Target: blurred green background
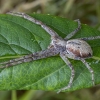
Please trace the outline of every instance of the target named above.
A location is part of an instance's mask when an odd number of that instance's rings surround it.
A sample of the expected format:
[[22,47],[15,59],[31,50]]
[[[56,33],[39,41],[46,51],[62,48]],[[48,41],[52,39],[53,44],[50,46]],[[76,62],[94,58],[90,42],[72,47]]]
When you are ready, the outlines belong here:
[[[100,30],[100,0],[0,0],[0,14],[5,13],[9,11],[21,12],[30,13],[36,12],[37,13],[50,14],[67,18],[74,20],[75,19],[80,19],[81,22],[85,24],[87,24]],[[21,91],[0,91],[0,100],[100,100],[100,86],[95,86],[95,87],[88,89],[84,89],[71,92],[61,93],[60,94],[56,94],[56,92],[36,91],[32,90],[26,91],[25,90]]]

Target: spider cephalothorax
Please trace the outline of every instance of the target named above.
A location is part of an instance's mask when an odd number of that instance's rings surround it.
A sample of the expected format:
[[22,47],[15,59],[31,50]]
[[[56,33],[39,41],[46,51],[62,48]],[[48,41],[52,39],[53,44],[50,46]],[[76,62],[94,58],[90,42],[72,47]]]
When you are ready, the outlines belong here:
[[63,60],[69,67],[71,71],[71,75],[68,85],[60,89],[59,88],[58,94],[61,91],[65,90],[71,87],[71,85],[72,85],[75,74],[75,73],[74,69],[71,63],[68,59],[69,58],[77,60],[81,60],[85,65],[88,69],[91,74],[92,81],[93,85],[95,85],[94,72],[93,70],[85,60],[87,58],[92,57],[93,53],[92,54],[92,50],[89,44],[85,41],[83,40],[87,40],[100,39],[100,36],[84,38],[76,39],[69,39],[73,36],[80,30],[81,26],[81,24],[79,20],[74,20],[78,22],[78,28],[77,28],[72,32],[65,37],[64,39],[59,36],[56,32],[46,25],[40,21],[26,14],[22,13],[14,13],[10,12],[9,14],[16,16],[18,16],[26,19],[38,25],[39,25],[47,32],[51,35],[51,42],[47,49],[42,51],[38,52],[28,55],[24,56],[20,58],[15,59],[5,62],[1,63],[2,67],[1,65],[2,68],[11,66],[16,65],[21,63],[26,62],[32,61],[44,58],[57,55],[58,53]]

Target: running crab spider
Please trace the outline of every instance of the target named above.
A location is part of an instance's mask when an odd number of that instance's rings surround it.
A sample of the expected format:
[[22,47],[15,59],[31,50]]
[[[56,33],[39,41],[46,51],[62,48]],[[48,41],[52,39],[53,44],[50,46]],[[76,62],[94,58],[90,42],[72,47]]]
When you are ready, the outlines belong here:
[[15,16],[18,16],[28,20],[36,24],[41,26],[45,31],[51,35],[51,42],[47,49],[42,51],[27,55],[20,58],[15,59],[5,62],[1,63],[2,66],[0,68],[10,67],[11,66],[23,63],[24,62],[28,62],[40,59],[45,58],[59,54],[60,56],[63,60],[69,67],[71,71],[71,74],[70,79],[68,85],[60,89],[59,89],[58,93],[65,90],[70,88],[72,85],[75,74],[75,72],[73,66],[69,60],[67,59],[70,58],[75,60],[79,60],[83,62],[84,64],[88,69],[91,74],[92,84],[95,85],[94,72],[93,70],[85,60],[86,59],[92,57],[93,53],[91,48],[89,44],[85,41],[87,40],[100,39],[100,36],[84,38],[74,39],[69,39],[72,37],[81,29],[81,24],[79,20],[75,20],[78,24],[78,26],[74,31],[67,35],[64,39],[59,36],[56,32],[46,25],[40,21],[26,14],[22,13],[16,13],[11,12],[7,13]]

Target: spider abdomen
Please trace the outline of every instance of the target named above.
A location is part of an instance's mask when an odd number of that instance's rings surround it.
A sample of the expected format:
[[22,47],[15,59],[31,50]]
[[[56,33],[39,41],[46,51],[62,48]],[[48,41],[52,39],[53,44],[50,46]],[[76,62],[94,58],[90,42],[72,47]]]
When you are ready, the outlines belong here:
[[70,55],[72,55],[76,57],[84,58],[88,58],[92,56],[92,50],[89,44],[85,41],[78,39],[70,39],[72,40],[68,40],[67,43],[66,47],[67,51]]

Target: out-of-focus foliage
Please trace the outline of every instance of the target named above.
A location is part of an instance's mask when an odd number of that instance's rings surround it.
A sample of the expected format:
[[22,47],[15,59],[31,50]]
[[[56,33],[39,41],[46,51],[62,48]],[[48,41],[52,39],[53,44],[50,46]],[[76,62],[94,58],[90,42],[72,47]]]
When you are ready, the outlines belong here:
[[0,13],[5,13],[9,11],[11,11],[24,12],[33,13],[31,12],[43,13],[56,15],[66,17],[71,19],[75,19],[79,18],[81,21],[81,22],[92,25],[99,25],[100,23],[100,0],[0,0]]
[[[79,18],[83,24],[84,23],[85,23],[94,27],[95,27],[100,30],[100,0],[0,0],[0,13],[5,13],[9,11],[22,12],[30,13],[34,12],[38,13],[51,14],[64,17],[71,19],[75,19]],[[35,91],[12,91],[12,94],[10,91],[0,92],[0,100],[11,100],[12,97],[12,100],[47,100],[100,100],[100,86],[98,86],[91,89],[86,89],[80,90],[73,92],[63,93],[57,94],[54,92]],[[16,99],[16,92],[17,94],[17,98],[19,99]],[[9,95],[13,94],[12,95],[12,96]]]

